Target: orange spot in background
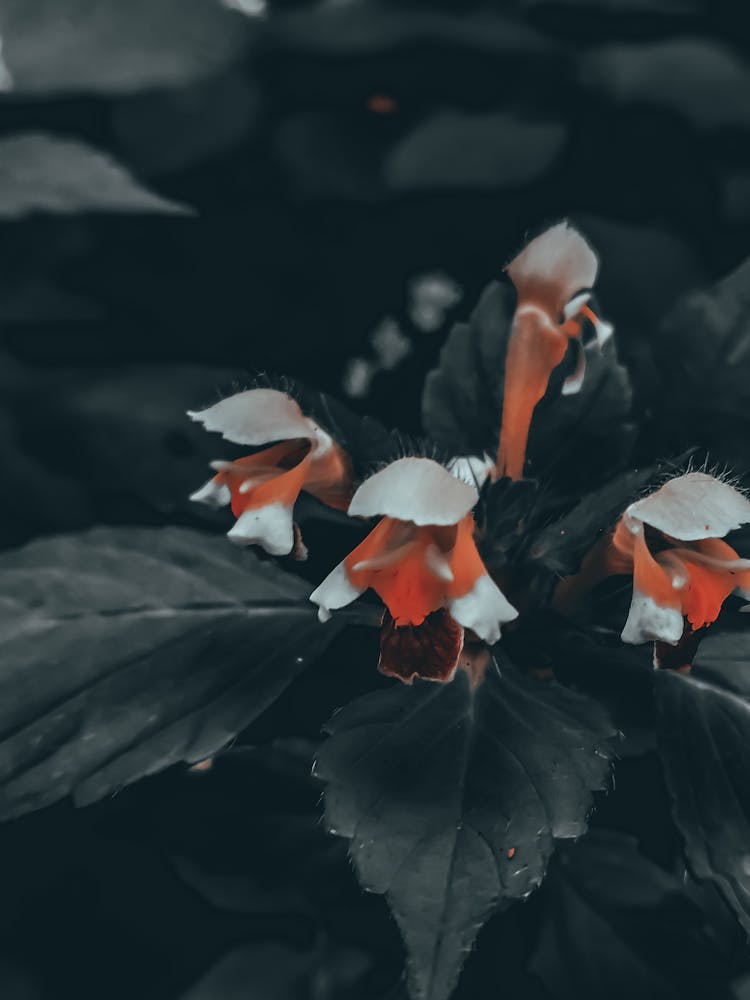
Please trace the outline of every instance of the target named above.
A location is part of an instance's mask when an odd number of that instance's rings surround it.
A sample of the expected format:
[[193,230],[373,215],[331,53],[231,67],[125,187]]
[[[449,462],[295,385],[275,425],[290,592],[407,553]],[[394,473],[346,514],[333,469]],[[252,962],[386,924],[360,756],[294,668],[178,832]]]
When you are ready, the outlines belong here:
[[368,110],[376,114],[393,114],[398,110],[398,106],[396,102],[390,95],[378,93],[369,96],[366,103]]
[[508,849],[507,854],[508,859],[512,859],[515,854],[516,850],[514,847],[510,847],[512,848]]
[[204,772],[210,770],[213,766],[214,761],[212,757],[204,759],[189,767],[189,771],[194,772]]

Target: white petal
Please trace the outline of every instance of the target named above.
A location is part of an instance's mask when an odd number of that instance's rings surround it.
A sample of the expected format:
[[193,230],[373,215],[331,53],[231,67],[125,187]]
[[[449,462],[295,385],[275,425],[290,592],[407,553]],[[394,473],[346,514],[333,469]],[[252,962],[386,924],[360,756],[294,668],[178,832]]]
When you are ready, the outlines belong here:
[[591,298],[591,292],[584,292],[573,297],[565,306],[563,310],[563,319],[566,320],[570,319],[577,315],[583,305],[587,304]]
[[677,643],[683,634],[684,622],[680,610],[660,606],[650,597],[634,588],[629,614],[621,635],[622,641],[632,644],[638,644],[649,641],[661,640],[671,644]]
[[207,481],[200,489],[191,494],[189,498],[191,501],[200,502],[216,508],[225,506],[229,504],[231,500],[231,493],[227,485],[223,483],[218,484],[213,477]]
[[289,554],[294,546],[294,537],[292,507],[279,503],[273,503],[266,506],[248,510],[241,514],[234,526],[226,535],[233,542],[241,545],[258,544],[271,555],[280,556]]
[[722,536],[744,524],[750,523],[750,500],[727,483],[701,472],[692,472],[671,480],[649,496],[630,505],[627,509],[626,514],[651,526],[674,538],[687,541]]
[[353,516],[369,517],[387,516],[424,525],[449,525],[458,523],[476,504],[478,497],[477,489],[458,479],[439,463],[427,458],[403,458],[392,463],[365,481],[357,490],[351,502],[348,513]]
[[483,458],[476,456],[456,456],[450,460],[447,467],[452,475],[478,490],[481,488],[495,464],[492,458],[485,454]]
[[600,349],[612,336],[614,332],[614,325],[597,317],[594,322],[594,326],[596,335],[596,343]]
[[344,562],[339,564],[310,595],[310,601],[319,605],[318,617],[322,623],[331,618],[331,611],[347,606],[360,596],[363,590],[354,586],[349,579]]
[[559,313],[575,294],[594,285],[598,270],[598,257],[581,234],[565,221],[552,227],[531,241],[527,245],[505,269],[522,297],[541,282],[554,288],[556,301],[543,304]]
[[303,415],[296,401],[285,393],[273,389],[259,388],[244,391],[231,396],[202,411],[188,411],[188,415],[194,420],[202,423],[207,430],[220,432],[224,438],[236,443],[253,446],[297,438],[313,438],[317,429],[313,421]]
[[517,618],[519,613],[508,601],[489,575],[485,574],[477,578],[470,592],[460,597],[448,601],[448,609],[453,618],[461,625],[472,630],[482,639],[492,645],[500,639],[502,625]]

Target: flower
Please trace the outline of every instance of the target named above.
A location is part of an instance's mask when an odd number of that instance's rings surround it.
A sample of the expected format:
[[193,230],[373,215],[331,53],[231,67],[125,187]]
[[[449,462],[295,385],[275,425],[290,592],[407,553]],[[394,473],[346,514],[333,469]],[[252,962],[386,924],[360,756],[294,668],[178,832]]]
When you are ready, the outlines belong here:
[[552,370],[565,359],[569,342],[576,344],[577,358],[575,370],[564,382],[562,389],[564,395],[576,394],[584,383],[586,359],[582,336],[584,319],[592,323],[596,334],[595,342],[599,348],[611,337],[614,328],[598,318],[588,304],[598,271],[598,257],[581,234],[565,221],[552,227],[530,242],[505,269],[516,289],[517,301],[506,358],[501,431],[494,478],[508,476],[514,480],[522,478],[528,437],[533,411],[546,392]]
[[414,457],[398,459],[365,481],[356,492],[349,507],[349,515],[382,518],[366,538],[329,575],[309,598],[318,605],[321,622],[330,618],[331,611],[346,606],[370,587],[378,593],[389,611],[381,635],[381,671],[410,683],[415,675],[445,682],[454,676],[466,627],[490,644],[499,640],[502,625],[516,618],[518,614],[488,574],[475,544],[472,509],[478,498],[477,489],[431,459]]
[[293,508],[300,492],[304,490],[330,506],[345,510],[352,495],[351,475],[347,456],[328,434],[302,412],[297,402],[284,392],[268,388],[256,388],[237,393],[202,411],[187,413],[210,431],[218,431],[226,439],[242,445],[257,446],[272,445],[239,460],[211,462],[217,474],[192,495],[190,499],[214,506],[230,505],[237,522],[228,533],[228,539],[238,544],[258,544],[271,555],[287,555],[294,550],[298,557],[304,558],[304,548],[293,520]]
[[750,599],[750,560],[740,558],[735,550],[721,539],[729,532],[750,521],[750,501],[728,483],[702,472],[692,472],[670,480],[653,493],[629,506],[620,519],[609,543],[608,561],[610,573],[633,573],[633,595],[629,614],[621,635],[623,641],[635,644],[652,640],[677,645],[685,633],[715,622],[727,597],[734,592]]

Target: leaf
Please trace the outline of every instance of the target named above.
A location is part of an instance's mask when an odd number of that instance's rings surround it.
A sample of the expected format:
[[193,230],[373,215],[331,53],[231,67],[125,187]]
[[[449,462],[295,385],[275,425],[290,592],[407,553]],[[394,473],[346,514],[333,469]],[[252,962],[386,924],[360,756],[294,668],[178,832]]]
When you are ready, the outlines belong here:
[[710,636],[701,642],[690,676],[659,670],[654,677],[659,747],[673,803],[674,818],[684,838],[687,861],[697,879],[709,879],[717,884],[745,929],[750,934],[750,786],[747,778],[750,768],[750,637],[747,633],[729,632]]
[[246,551],[234,549],[222,540],[185,529],[98,528],[84,534],[42,539],[0,557],[0,622],[5,626],[0,668],[0,819],[43,807],[71,793],[78,805],[88,804],[137,779],[180,761],[197,762],[219,750],[271,704],[336,634],[336,628],[320,627],[308,599],[310,585]]
[[645,100],[653,107],[670,111],[685,119],[696,129],[711,131],[724,127],[746,129],[750,123],[750,74],[743,59],[728,45],[706,38],[677,38],[654,42],[630,42],[605,45],[591,50],[582,58],[581,79],[586,88],[621,105],[638,105]]
[[157,174],[180,170],[211,159],[238,145],[251,134],[258,115],[259,95],[247,78],[244,68],[237,66],[229,72],[176,89],[130,95],[119,101],[113,109],[113,124],[118,140],[128,159],[142,172]]
[[565,140],[565,126],[555,121],[528,121],[511,113],[467,114],[445,109],[418,125],[395,145],[387,155],[384,167],[386,181],[390,189],[398,191],[453,188],[494,189],[529,183],[550,169],[560,153]]
[[530,540],[528,553],[530,561],[552,572],[564,576],[578,572],[582,560],[604,531],[612,527],[628,505],[632,503],[657,474],[655,466],[626,472],[614,478],[600,488],[584,496],[572,509],[552,523],[547,525]]
[[712,461],[733,461],[743,470],[747,465],[746,446],[750,400],[750,295],[748,291],[750,259],[712,287],[693,292],[679,299],[664,321],[656,339],[658,363],[663,382],[661,397],[661,416],[667,423],[668,440],[689,440],[710,449]]
[[[428,433],[442,446],[456,454],[496,453],[501,418],[506,354],[516,296],[508,283],[492,282],[485,289],[468,322],[455,324],[442,350],[439,367],[428,374],[423,395],[423,422]],[[621,464],[628,453],[633,434],[629,419],[631,392],[627,373],[617,360],[611,339],[600,352],[587,350],[587,373],[580,393],[566,396],[559,395],[567,363],[556,368],[544,399],[538,404],[532,420],[527,453],[528,473],[532,476],[562,473],[577,490],[589,480],[606,475],[606,470]]]
[[422,43],[447,44],[502,54],[500,70],[508,60],[515,66],[533,61],[535,55],[543,62],[556,47],[541,35],[517,19],[499,15],[490,9],[466,10],[457,15],[449,11],[426,7],[396,7],[366,0],[356,4],[334,5],[321,3],[279,13],[276,28],[277,36],[292,49],[322,54],[345,55],[352,57]]
[[248,38],[249,22],[240,15],[227,10],[214,0],[130,0],[126,5],[114,0],[66,0],[63,13],[57,0],[36,0],[32,5],[23,0],[0,0],[0,33],[8,76],[6,87],[25,95],[64,94],[85,91],[116,93],[182,85],[212,75],[240,56]]
[[195,985],[182,995],[182,1000],[301,1000],[308,997],[321,997],[327,1000],[344,1000],[359,995],[364,986],[362,981],[370,970],[366,957],[351,949],[335,949],[328,951],[322,948],[306,951],[294,949],[288,944],[252,942],[236,947],[219,960]]
[[[102,517],[123,508],[123,502],[137,500],[150,510],[172,515],[178,511],[196,518],[217,520],[229,529],[233,519],[224,511],[217,516],[203,505],[190,502],[188,497],[211,475],[210,460],[235,456],[228,444],[187,419],[186,411],[206,401],[214,401],[238,381],[239,371],[192,365],[121,365],[117,367],[56,370],[52,378],[41,383],[38,373],[31,373],[17,401],[18,420],[23,421],[26,449],[48,467],[56,468],[85,485],[90,495],[98,499]],[[50,440],[49,427],[56,429],[54,440]]]
[[509,667],[501,672],[492,668],[477,689],[462,670],[451,684],[415,683],[413,687],[401,685],[355,700],[328,723],[329,739],[317,754],[316,773],[325,783],[325,819],[330,831],[350,840],[349,850],[362,885],[369,891],[385,894],[404,938],[409,958],[409,987],[414,1000],[446,1000],[455,985],[464,959],[484,921],[499,904],[523,898],[541,883],[555,838],[576,837],[584,831],[593,790],[604,786],[609,766],[607,743],[613,731],[598,705],[557,685],[530,680]]
[[562,847],[554,858],[544,891],[548,901],[537,944],[530,966],[557,999],[628,1000],[636,996],[657,1000],[678,1000],[684,996],[729,997],[727,978],[732,941],[725,936],[726,926],[713,926],[684,883],[643,856],[632,836],[595,829],[582,842]]
[[28,132],[0,139],[0,218],[18,218],[34,212],[65,214],[97,211],[183,215],[191,214],[192,210],[154,194],[142,187],[127,171],[108,155],[78,140],[58,137],[41,133]]

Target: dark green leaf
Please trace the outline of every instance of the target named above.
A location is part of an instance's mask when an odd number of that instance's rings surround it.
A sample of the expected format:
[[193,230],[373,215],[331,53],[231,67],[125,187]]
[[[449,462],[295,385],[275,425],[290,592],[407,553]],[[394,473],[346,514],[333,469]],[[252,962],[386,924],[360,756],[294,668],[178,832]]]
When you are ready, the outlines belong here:
[[689,441],[709,449],[712,461],[733,461],[744,472],[747,466],[748,415],[750,404],[750,296],[748,292],[750,261],[746,261],[735,270],[712,287],[693,292],[679,300],[664,321],[656,340],[657,360],[663,381],[661,396],[661,415],[668,441]]
[[196,762],[216,752],[260,714],[336,634],[336,626],[320,626],[308,599],[308,583],[219,539],[184,529],[143,529],[121,528],[39,540],[0,558],[0,621],[5,625],[0,667],[0,817],[6,818],[46,805],[71,793],[79,804],[90,803],[128,783],[180,761]]
[[635,840],[626,835],[596,829],[577,845],[565,845],[555,856],[544,891],[549,899],[531,967],[558,1000],[631,1000],[636,996],[648,1000],[679,1000],[686,995],[718,998],[730,996],[726,981],[732,947],[738,940],[724,934],[726,927],[714,926],[688,891],[689,886],[640,854]]
[[364,888],[386,896],[408,947],[410,991],[415,1000],[446,1000],[455,985],[464,959],[484,921],[499,904],[523,898],[541,883],[555,838],[576,837],[585,830],[592,790],[603,787],[609,769],[608,742],[612,729],[598,705],[555,684],[528,679],[509,666],[501,672],[491,666],[483,683],[473,689],[462,671],[451,684],[417,683],[412,687],[401,685],[356,700],[329,722],[330,738],[319,751],[316,772],[326,783],[325,810],[328,829],[350,840],[350,852]]
[[157,213],[179,215],[191,214],[191,209],[156,195],[140,185],[126,170],[108,155],[76,139],[62,138],[42,133],[28,132],[0,139],[0,218],[17,218],[33,212],[61,213],[98,212]]
[[655,677],[658,740],[667,781],[673,801],[674,818],[684,838],[688,864],[697,878],[715,881],[746,930],[750,931],[750,733],[750,635],[732,632],[710,636],[701,643],[690,676],[659,670]]
[[554,573],[564,576],[577,572],[583,558],[593,546],[602,532],[613,526],[628,505],[635,500],[646,485],[653,480],[657,470],[652,467],[623,473],[595,491],[584,496],[576,506],[562,517],[545,527],[533,537],[529,544],[529,557],[532,562]]
[[130,0],[125,5],[117,0],[65,0],[63,11],[58,0],[36,0],[32,5],[23,0],[0,0],[0,34],[6,70],[5,87],[28,96],[86,91],[117,93],[153,88],[184,85],[198,78],[210,76],[238,57],[246,43],[250,22],[213,0]]
[[[515,293],[509,283],[493,282],[485,289],[468,322],[456,324],[442,349],[439,367],[427,376],[423,400],[423,419],[426,430],[442,446],[456,454],[496,453],[501,418],[506,351],[515,304]],[[561,397],[560,390],[567,361],[554,372],[546,395],[536,408],[532,421],[527,452],[527,473],[532,476],[563,475],[580,490],[582,482],[594,480],[620,464],[628,451],[634,433],[629,420],[631,393],[627,372],[617,361],[614,345],[610,339],[602,351],[587,350],[587,374],[579,393]]]

